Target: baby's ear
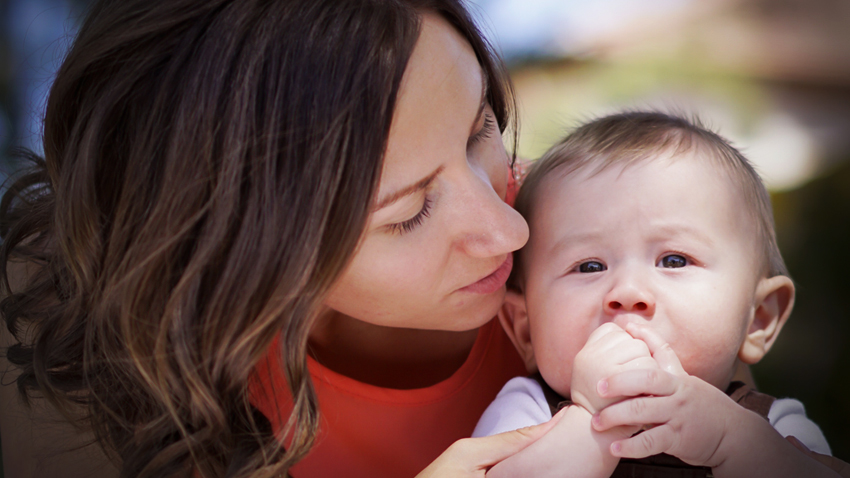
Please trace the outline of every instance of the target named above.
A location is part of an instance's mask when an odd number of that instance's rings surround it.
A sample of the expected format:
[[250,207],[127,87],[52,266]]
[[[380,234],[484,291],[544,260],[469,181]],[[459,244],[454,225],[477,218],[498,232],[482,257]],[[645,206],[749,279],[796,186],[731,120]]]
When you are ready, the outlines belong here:
[[506,333],[515,346],[520,356],[524,362],[529,373],[535,372],[537,368],[530,336],[530,330],[525,298],[523,294],[509,289],[506,296],[505,301],[498,315],[500,321]]
[[754,313],[750,323],[747,335],[739,351],[738,356],[744,363],[751,364],[757,363],[769,351],[791,313],[795,296],[795,288],[791,279],[786,276],[775,276],[762,279],[756,288],[755,305]]

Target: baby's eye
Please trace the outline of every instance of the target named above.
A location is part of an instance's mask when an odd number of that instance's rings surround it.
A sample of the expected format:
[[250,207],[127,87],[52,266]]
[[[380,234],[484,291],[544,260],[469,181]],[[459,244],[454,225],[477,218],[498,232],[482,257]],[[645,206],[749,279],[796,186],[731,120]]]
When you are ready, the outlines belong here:
[[684,256],[677,254],[670,254],[661,258],[658,265],[664,268],[680,268],[684,267],[688,264],[688,260]]
[[592,260],[590,261],[586,261],[578,265],[577,270],[582,273],[590,273],[601,272],[607,270],[607,267],[602,263],[598,261]]

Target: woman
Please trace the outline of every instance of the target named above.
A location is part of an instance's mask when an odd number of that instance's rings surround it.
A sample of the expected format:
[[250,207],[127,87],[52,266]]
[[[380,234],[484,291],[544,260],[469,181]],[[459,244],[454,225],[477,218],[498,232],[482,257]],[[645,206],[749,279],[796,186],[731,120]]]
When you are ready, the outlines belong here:
[[[508,378],[524,370],[493,318],[501,304],[512,253],[527,240],[527,225],[505,202],[510,168],[500,135],[511,116],[510,84],[457,0],[262,1],[258,0],[111,0],[95,4],[52,87],[44,127],[45,157],[4,196],[1,263],[10,272],[2,311],[14,344],[8,351],[20,391],[39,394],[67,416],[89,427],[125,476],[271,476],[291,468],[296,477],[343,471],[348,475],[408,476],[422,469],[454,441],[468,435],[482,410]],[[545,427],[493,439],[458,441],[425,471],[437,477],[450,471],[476,474],[543,434]],[[30,451],[9,453],[11,412],[3,411],[5,459],[22,462]]]

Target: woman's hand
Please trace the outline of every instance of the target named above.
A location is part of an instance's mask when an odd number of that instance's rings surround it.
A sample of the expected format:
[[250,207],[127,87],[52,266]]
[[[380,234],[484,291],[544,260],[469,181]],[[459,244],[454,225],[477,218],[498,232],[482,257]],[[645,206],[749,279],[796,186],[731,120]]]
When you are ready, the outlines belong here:
[[461,439],[454,443],[423,471],[416,478],[447,477],[452,478],[483,477],[489,468],[508,457],[513,455],[525,448],[547,433],[560,419],[563,414],[558,414],[550,420],[542,424],[486,437]]

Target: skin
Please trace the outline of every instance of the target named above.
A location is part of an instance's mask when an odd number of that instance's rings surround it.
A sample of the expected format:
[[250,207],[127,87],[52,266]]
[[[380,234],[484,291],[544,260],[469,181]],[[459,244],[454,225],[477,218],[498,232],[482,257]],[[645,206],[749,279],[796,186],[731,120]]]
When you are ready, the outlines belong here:
[[[309,335],[314,356],[325,366],[357,380],[385,387],[408,388],[428,386],[450,376],[465,361],[480,326],[494,317],[505,296],[504,284],[486,293],[463,290],[493,273],[529,238],[525,219],[504,202],[509,172],[508,159],[490,106],[483,102],[482,71],[469,44],[441,18],[425,14],[419,38],[405,72],[395,111],[374,210],[355,256],[325,302],[326,309]],[[419,183],[425,187],[409,189]]]

